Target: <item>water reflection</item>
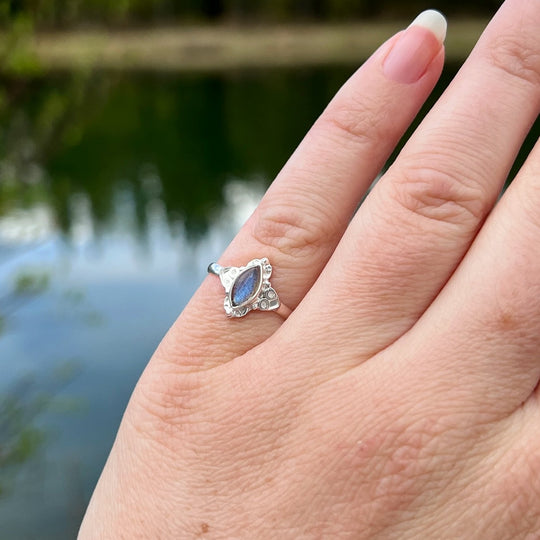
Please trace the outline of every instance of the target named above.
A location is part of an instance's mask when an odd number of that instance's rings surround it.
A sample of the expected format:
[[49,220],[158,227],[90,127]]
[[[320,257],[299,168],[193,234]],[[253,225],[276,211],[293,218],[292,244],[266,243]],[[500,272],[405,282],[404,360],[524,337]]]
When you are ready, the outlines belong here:
[[[0,216],[10,215],[15,229],[22,211],[31,212],[30,218],[35,224],[33,235],[41,235],[52,228],[51,220],[65,232],[85,214],[95,233],[107,228],[120,187],[131,194],[136,208],[136,231],[144,237],[148,217],[147,206],[160,199],[169,225],[181,223],[188,238],[204,236],[212,216],[224,206],[224,186],[232,176],[247,181],[253,178],[270,179],[275,175],[310,125],[352,69],[334,68],[224,75],[162,76],[83,74],[29,81],[5,81],[0,117]],[[448,83],[457,68],[451,65],[444,74],[440,88]],[[74,199],[80,193],[84,198]]]
[[[131,390],[155,347],[204,276],[208,261],[215,260],[257,203],[268,184],[351,69],[337,68],[188,76],[86,74],[29,81],[4,81],[0,110],[0,466],[0,521],[5,538],[48,538],[72,538],[109,449]],[[77,367],[59,383],[54,373],[65,364]],[[536,127],[520,160],[539,135]],[[443,79],[443,86],[454,73],[450,68]]]
[[[246,179],[257,177],[272,178],[346,73],[332,73],[329,78],[318,72],[260,74],[251,76],[121,77],[98,75],[69,79],[62,78],[8,86],[7,95],[12,97],[4,111],[0,138],[5,142],[0,169],[2,192],[0,214],[4,214],[25,200],[32,207],[39,200],[54,208],[56,221],[65,232],[69,229],[73,215],[70,197],[75,193],[86,193],[96,228],[104,227],[113,210],[115,193],[122,184],[131,194],[136,202],[138,231],[143,234],[146,226],[146,206],[149,200],[161,196],[169,223],[181,222],[187,235],[196,238],[207,231],[210,216],[224,205],[223,186],[230,176]],[[286,122],[276,122],[276,116],[284,118]]]
[[[213,215],[205,235],[195,240],[184,232],[182,222],[171,228],[162,199],[157,197],[149,200],[144,210],[144,235],[138,230],[140,216],[135,195],[123,182],[114,190],[111,214],[96,234],[87,195],[76,193],[69,204],[73,214],[67,232],[52,231],[44,240],[10,239],[11,249],[0,260],[0,285],[12,291],[1,297],[0,307],[5,315],[4,333],[0,337],[0,458],[5,450],[14,447],[7,455],[13,466],[5,467],[0,459],[0,487],[10,486],[0,494],[0,518],[3,533],[15,538],[32,538],[39,527],[41,538],[73,538],[93,486],[102,467],[133,386],[158,342],[202,279],[209,258],[215,258],[256,205],[267,183],[258,177],[247,181],[231,179],[223,188],[223,207]],[[46,379],[65,358],[71,358],[80,369],[71,379],[53,391],[47,390]],[[31,390],[17,397],[16,406],[4,407],[3,403],[14,403],[12,388],[28,378],[32,379]],[[74,399],[78,405],[75,411],[58,410],[58,403],[71,403]],[[37,395],[41,406],[36,408]]]

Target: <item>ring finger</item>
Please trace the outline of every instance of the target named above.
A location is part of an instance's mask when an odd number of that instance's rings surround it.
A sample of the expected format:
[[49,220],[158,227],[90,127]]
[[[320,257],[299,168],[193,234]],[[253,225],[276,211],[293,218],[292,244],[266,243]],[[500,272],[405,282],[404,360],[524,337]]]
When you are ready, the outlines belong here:
[[[272,282],[283,304],[293,310],[310,288],[332,254],[360,200],[436,83],[442,69],[444,53],[442,44],[446,30],[446,24],[442,15],[431,11],[421,15],[409,29],[389,40],[346,83],[315,124],[277,178],[254,213],[219,261],[224,266],[242,266],[252,259],[268,257],[274,268]],[[249,315],[249,321],[227,319],[222,308],[223,290],[218,279],[209,276],[181,316],[182,324],[174,326],[158,350],[157,357],[190,359],[188,369],[199,369],[222,363],[243,353],[263,341],[279,327],[283,320],[278,314],[254,312]],[[217,339],[221,342],[221,349],[209,351],[206,344]]]

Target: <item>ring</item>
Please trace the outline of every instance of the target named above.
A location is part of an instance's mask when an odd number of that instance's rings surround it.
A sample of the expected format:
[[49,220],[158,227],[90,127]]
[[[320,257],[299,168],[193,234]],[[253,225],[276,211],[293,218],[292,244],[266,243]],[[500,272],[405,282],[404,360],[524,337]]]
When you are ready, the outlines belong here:
[[243,317],[252,310],[275,311],[285,318],[292,312],[281,303],[277,293],[272,287],[269,280],[272,273],[272,268],[267,257],[250,261],[247,265],[240,267],[223,267],[217,263],[209,264],[208,272],[219,277],[225,290],[224,308],[228,317]]

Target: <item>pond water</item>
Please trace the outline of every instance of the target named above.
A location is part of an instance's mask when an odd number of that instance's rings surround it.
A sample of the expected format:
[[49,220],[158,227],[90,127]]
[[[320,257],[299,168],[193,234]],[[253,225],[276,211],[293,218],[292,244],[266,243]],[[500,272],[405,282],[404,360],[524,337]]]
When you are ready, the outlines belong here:
[[[328,67],[299,70],[254,71],[212,75],[73,74],[33,80],[5,80],[0,91],[0,539],[52,539],[73,538],[107,455],[131,391],[153,351],[205,275],[208,262],[217,259],[314,119],[354,67]],[[450,65],[436,94],[447,84],[457,68]],[[539,136],[536,127],[527,147]]]

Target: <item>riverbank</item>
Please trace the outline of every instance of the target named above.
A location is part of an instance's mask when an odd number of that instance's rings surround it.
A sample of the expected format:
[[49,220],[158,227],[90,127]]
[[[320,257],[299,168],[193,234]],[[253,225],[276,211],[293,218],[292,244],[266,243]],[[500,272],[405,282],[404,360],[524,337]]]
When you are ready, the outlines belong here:
[[[115,31],[91,30],[38,34],[32,40],[31,49],[45,71],[64,70],[93,67],[117,70],[181,71],[220,70],[288,66],[303,66],[353,63],[363,61],[386,39],[407,24],[385,23],[326,25],[282,25],[274,27],[236,27],[232,26],[174,27]],[[447,44],[447,57],[449,61],[459,61],[465,58],[486,25],[486,20],[451,21]]]

